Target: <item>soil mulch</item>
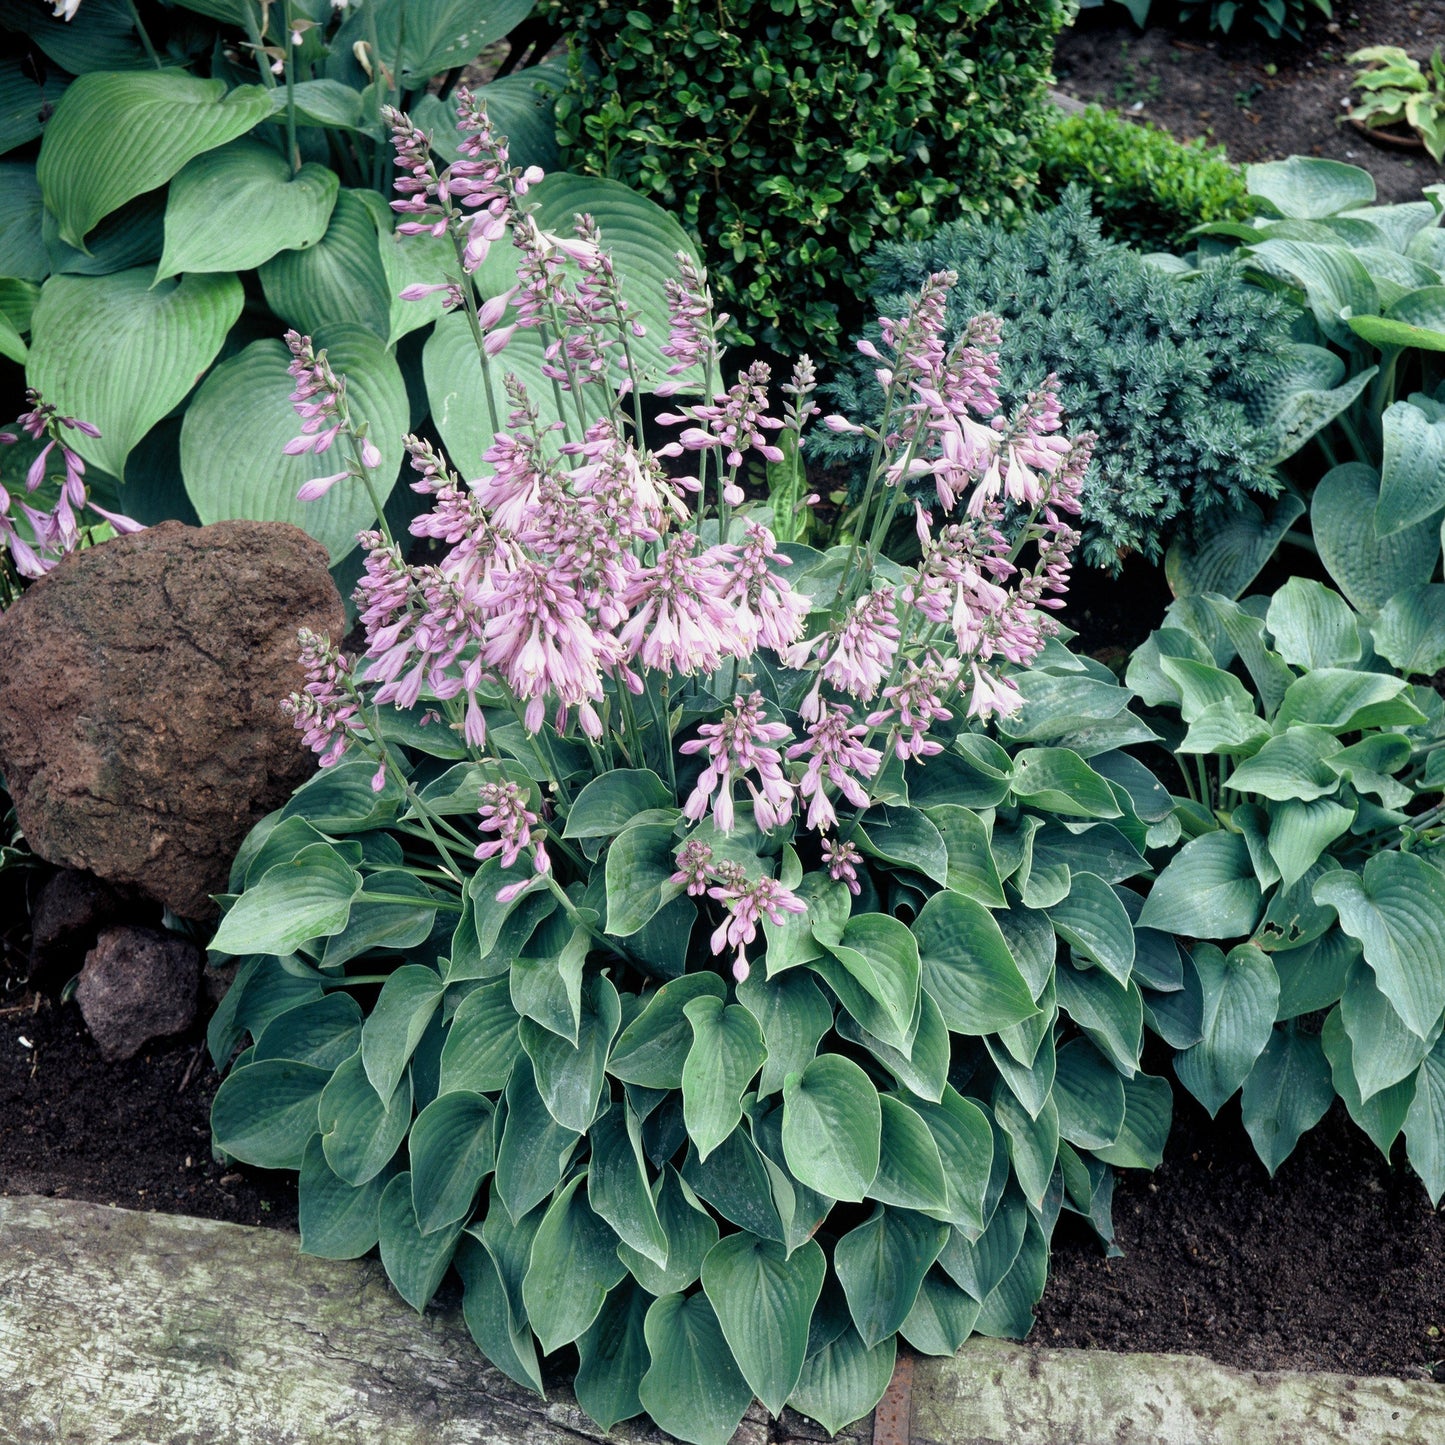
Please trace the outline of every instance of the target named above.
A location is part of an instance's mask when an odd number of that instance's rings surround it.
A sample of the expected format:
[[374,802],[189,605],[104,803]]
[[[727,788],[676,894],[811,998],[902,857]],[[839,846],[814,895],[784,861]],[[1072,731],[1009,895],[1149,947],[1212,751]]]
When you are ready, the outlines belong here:
[[[1319,1369],[1445,1380],[1445,1215],[1431,1210],[1422,1187],[1405,1166],[1388,1166],[1337,1107],[1270,1182],[1254,1155],[1232,1104],[1215,1125],[1176,1087],[1176,1122],[1164,1164],[1155,1174],[1120,1173],[1113,1216],[1125,1258],[1108,1260],[1087,1229],[1067,1215],[1060,1221],[1051,1276],[1033,1339],[1046,1345],[1196,1353],[1242,1367]],[[103,1064],[74,1004],[14,991],[0,997],[0,1194],[40,1194],[286,1229],[296,1228],[295,1177],[215,1164],[210,1155],[209,1106],[219,1082],[199,1033],[154,1045],[127,1064]]]
[[1153,24],[1141,33],[1118,4],[1083,12],[1079,23],[1060,36],[1054,67],[1060,90],[1073,97],[1140,116],[1186,140],[1201,137],[1225,146],[1232,161],[1243,163],[1280,159],[1296,153],[1324,156],[1364,167],[1375,176],[1381,203],[1418,199],[1421,187],[1445,179],[1445,172],[1424,152],[1387,151],[1338,120],[1356,72],[1344,57],[1369,45],[1397,45],[1423,62],[1445,39],[1445,0],[1335,0],[1333,22],[1312,21],[1303,43],[1270,42],[1258,26],[1241,16],[1228,37]]

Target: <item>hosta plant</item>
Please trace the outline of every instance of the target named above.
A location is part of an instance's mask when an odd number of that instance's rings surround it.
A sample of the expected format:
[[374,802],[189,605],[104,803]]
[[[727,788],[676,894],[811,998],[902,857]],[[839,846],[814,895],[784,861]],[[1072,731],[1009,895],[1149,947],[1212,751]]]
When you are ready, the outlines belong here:
[[[405,305],[396,296],[406,284],[441,284],[460,270],[445,238],[402,245],[387,202],[393,155],[380,107],[398,105],[435,133],[439,156],[455,155],[454,99],[432,93],[433,79],[467,64],[530,14],[530,0],[370,0],[364,5],[201,0],[180,7],[147,0],[86,0],[57,19],[37,0],[7,0],[0,8],[0,354],[25,365],[27,381],[63,411],[92,421],[99,435],[73,438],[103,499],[143,520],[245,517],[287,520],[308,528],[340,561],[368,516],[365,504],[336,500],[308,510],[294,499],[311,459],[274,456],[291,423],[286,353],[278,334],[290,324],[323,338],[348,369],[357,418],[370,420],[384,456],[376,487],[387,498],[404,466],[400,437],[428,415],[445,429],[448,337],[436,333],[440,302]],[[519,161],[548,164],[555,154],[551,102],[562,75],[543,64],[512,73],[484,88],[494,115],[510,129]],[[642,208],[635,227],[665,236],[664,259],[683,242],[660,211],[630,196]],[[569,218],[576,183],[559,175],[542,203]],[[610,203],[594,184],[579,205],[601,210]]]
[[1355,1121],[1386,1155],[1403,1131],[1407,1156],[1434,1204],[1445,1194],[1445,858],[1444,768],[1445,708],[1435,690],[1406,680],[1429,677],[1445,664],[1445,585],[1429,584],[1397,594],[1368,620],[1320,582],[1295,577],[1273,596],[1236,603],[1214,594],[1174,603],[1162,628],[1130,660],[1128,683],[1159,715],[1155,724],[1170,742],[1190,798],[1180,806],[1186,842],[1161,873],[1144,905],[1139,923],[1194,941],[1188,984],[1202,999],[1202,1036],[1175,1056],[1177,1078],[1214,1114],[1238,1089],[1246,1128],[1271,1174],[1338,1095]]
[[1438,166],[1445,157],[1445,61],[1438,46],[1426,68],[1400,47],[1376,46],[1358,50],[1348,57],[1349,63],[1363,68],[1350,87],[1364,93],[1347,113],[1347,118],[1371,129],[1403,126],[1416,133]]
[[[379,1251],[395,1287],[420,1310],[455,1265],[473,1338],[499,1369],[540,1390],[542,1356],[565,1350],[581,1405],[603,1426],[643,1412],[684,1440],[725,1442],[755,1394],[773,1414],[789,1403],[834,1430],[872,1408],[891,1376],[897,1339],[947,1355],[972,1332],[1026,1333],[1059,1209],[1078,1209],[1110,1236],[1111,1166],[1156,1163],[1170,1116],[1169,1087],[1138,1068],[1144,1010],[1184,989],[1172,941],[1136,927],[1146,847],[1178,835],[1167,793],[1123,748],[1149,737],[1115,678],[1052,638],[1048,609],[1065,583],[1088,437],[1068,438],[1050,388],[1005,411],[994,390],[994,321],[944,346],[945,274],[884,331],[890,413],[853,544],[822,552],[779,542],[737,484],[746,454],[795,459],[813,406],[811,365],[800,360],[775,417],[760,365],[725,385],[703,276],[685,254],[667,286],[666,379],[639,372],[637,314],[590,219],[568,236],[542,231],[489,143],[439,178],[409,125],[397,116],[410,226],[439,228],[480,253],[509,236],[521,250],[512,318],[454,311],[478,343],[454,383],[472,408],[501,419],[468,482],[418,438],[406,442],[428,510],[411,528],[433,548],[416,563],[377,519],[359,592],[364,655],[351,662],[323,637],[302,639],[311,681],[290,707],[325,767],[244,844],[213,947],[242,965],[210,1032],[215,1058],[231,1067],[213,1103],[216,1146],[246,1163],[299,1171],[302,1248],[336,1258]],[[372,437],[356,435],[334,359],[291,337],[301,437],[335,468],[306,494],[367,483]],[[704,389],[652,423],[634,406],[644,384],[669,388],[691,373]],[[901,569],[878,545],[900,508],[913,517],[923,560]],[[927,473],[935,491],[915,510],[900,483]]]
[[1255,394],[1251,407],[1278,439],[1276,457],[1290,484],[1268,515],[1255,506],[1217,518],[1193,546],[1180,546],[1166,562],[1176,595],[1209,591],[1240,595],[1283,539],[1317,550],[1334,581],[1356,607],[1371,614],[1398,591],[1430,581],[1439,557],[1438,517],[1445,508],[1445,407],[1440,399],[1445,345],[1445,238],[1440,197],[1432,186],[1418,202],[1376,206],[1374,180],[1366,171],[1329,160],[1295,157],[1246,168],[1247,184],[1262,213],[1248,223],[1220,222],[1204,227],[1198,259],[1237,249],[1258,285],[1297,298],[1305,307],[1283,374]]

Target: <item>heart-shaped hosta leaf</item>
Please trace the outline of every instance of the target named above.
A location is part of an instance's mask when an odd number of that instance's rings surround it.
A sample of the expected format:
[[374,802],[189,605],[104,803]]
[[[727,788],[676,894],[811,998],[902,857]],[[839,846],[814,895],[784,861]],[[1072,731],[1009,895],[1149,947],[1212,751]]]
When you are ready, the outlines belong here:
[[1371,468],[1359,463],[1347,463],[1329,470],[1316,486],[1310,506],[1311,527],[1321,559],[1334,582],[1356,607],[1369,615],[1378,612],[1397,592],[1429,582],[1440,550],[1439,531],[1427,521],[1406,527],[1382,539],[1375,530],[1374,516],[1380,495],[1379,475]]
[[1387,851],[1369,859],[1362,876],[1345,870],[1328,873],[1314,885],[1314,901],[1336,908],[1344,931],[1359,941],[1378,986],[1408,1028],[1422,1039],[1428,1037],[1445,1010],[1445,876],[1415,855]]
[[292,858],[269,869],[254,887],[247,887],[224,917],[210,946],[218,952],[231,955],[258,954],[288,955],[306,943],[338,933],[345,927],[354,900],[361,888],[362,878],[330,843],[316,843],[303,848]]
[[358,1259],[379,1243],[379,1202],[396,1169],[385,1169],[359,1188],[337,1177],[326,1161],[321,1136],[315,1133],[308,1142],[298,1178],[298,1225],[303,1253],[327,1259]]
[[493,1107],[490,1101],[478,1093],[454,1092],[439,1096],[422,1110],[412,1126],[408,1141],[414,1207],[420,1229],[424,1235],[469,1217],[479,1187],[494,1163]]
[[[1384,539],[1409,526],[1427,520],[1445,507],[1445,421],[1432,421],[1421,408],[1408,401],[1397,401],[1388,407],[1381,418],[1383,438],[1380,494],[1374,521],[1377,536]],[[1440,349],[1445,349],[1445,333],[1439,336]]]
[[1279,996],[1278,978],[1268,956],[1250,944],[1237,945],[1227,956],[1212,944],[1200,944],[1194,951],[1193,964],[1202,984],[1204,1000],[1202,1041],[1175,1057],[1176,1075],[1212,1116],[1245,1080],[1270,1039]]
[[228,89],[223,80],[203,80],[174,68],[132,73],[94,73],[81,76],[66,90],[45,130],[36,171],[49,209],[59,218],[61,239],[83,250],[85,237],[95,224],[129,200],[164,184],[194,157],[242,136],[271,112],[270,94],[263,86],[249,85]]
[[1245,170],[1246,181],[1250,194],[1264,199],[1281,216],[1300,219],[1317,219],[1369,205],[1375,200],[1376,190],[1374,179],[1367,170],[1336,161],[1302,156],[1292,156],[1288,160],[1248,165]]
[[[279,340],[260,340],[221,364],[208,376],[187,409],[181,433],[181,462],[187,492],[203,523],[235,517],[287,521],[301,527],[327,547],[333,565],[355,548],[357,532],[376,523],[372,500],[361,483],[342,481],[313,503],[296,500],[302,482],[344,469],[350,459],[342,450],[344,440],[322,455],[285,456],[283,449],[301,430],[289,397],[295,383],[287,369],[291,355]],[[314,337],[318,348],[326,349],[334,372],[345,377],[352,419],[365,423],[384,460],[373,476],[382,502],[390,495],[400,467],[409,414],[404,383],[398,365],[379,339],[356,326],[337,326]],[[187,278],[183,284],[220,278]]]
[[360,1008],[349,994],[339,991],[286,1010],[261,1029],[251,1056],[253,1063],[270,1058],[285,1058],[323,1068],[336,1068],[359,1049],[362,1018]]
[[392,1161],[411,1123],[413,1095],[409,1077],[383,1101],[367,1078],[359,1053],[353,1055],[334,1072],[318,1103],[318,1121],[327,1163],[335,1174],[353,1186],[362,1186],[377,1175]]
[[157,283],[149,266],[102,276],[53,276],[44,285],[32,317],[28,381],[64,413],[92,423],[102,433],[97,439],[70,432],[66,441],[89,460],[123,481],[127,456],[151,427],[182,401],[218,353],[226,335],[240,313],[244,299],[240,283],[233,275],[195,276]]
[[730,1351],[711,1303],[703,1291],[684,1299],[681,1294],[669,1294],[654,1301],[647,1312],[644,1329],[651,1362],[639,1385],[639,1398],[656,1425],[692,1445],[727,1445],[752,1399],[752,1392]]
[[1125,1119],[1119,1136],[1113,1144],[1094,1151],[1096,1158],[1119,1167],[1154,1169],[1161,1163],[1172,1117],[1172,1090],[1167,1080],[1138,1073],[1122,1080],[1125,1096]]
[[717,1223],[703,1207],[690,1187],[670,1164],[664,1166],[661,1178],[653,1191],[658,1216],[666,1236],[667,1244],[665,1269],[624,1241],[617,1252],[641,1286],[650,1293],[658,1296],[686,1291],[699,1278],[703,1260],[720,1236]]
[[579,1174],[558,1192],[545,1213],[533,1242],[522,1292],[528,1318],[546,1354],[577,1339],[594,1321],[608,1292],[626,1276],[626,1267],[617,1256],[617,1236],[590,1206],[582,1186],[587,1176]]
[[980,904],[959,894],[944,891],[934,895],[922,909],[913,927],[921,958],[924,987],[937,1004],[950,1031],[972,1035],[985,1035],[1015,1024],[1037,1012],[1032,993],[993,915]]
[[873,1410],[887,1388],[895,1367],[897,1343],[891,1336],[870,1349],[853,1326],[849,1324],[839,1335],[808,1358],[798,1384],[788,1403],[801,1413],[817,1421],[831,1435]]
[[520,1041],[531,1059],[538,1090],[557,1122],[579,1133],[585,1132],[596,1116],[603,1090],[606,1055],[622,1019],[618,992],[606,976],[593,975],[584,981],[576,1044],[526,1017],[520,1022]]
[[371,1013],[364,1024],[360,1056],[368,1079],[383,1100],[390,1098],[442,998],[443,984],[435,969],[419,964],[403,964],[387,977]]
[[702,1283],[729,1346],[750,1388],[773,1415],[777,1415],[797,1384],[804,1364],[811,1317],[823,1285],[827,1265],[822,1249],[810,1239],[789,1255],[782,1245],[741,1231],[717,1243],[702,1264]]
[[1172,543],[1165,558],[1165,572],[1172,594],[1181,598],[1212,593],[1231,598],[1239,596],[1265,566],[1285,534],[1305,510],[1303,502],[1291,493],[1279,498],[1268,517],[1255,502],[1246,499],[1241,508],[1215,508],[1200,521],[1192,537]]
[[917,1210],[946,1211],[948,1203],[948,1186],[937,1144],[925,1121],[903,1101],[888,1094],[880,1097],[883,1122],[879,1171],[868,1191],[869,1197],[888,1204]]
[[826,1054],[810,1062],[800,1075],[792,1076],[784,1084],[783,1148],[788,1168],[800,1182],[835,1200],[862,1201],[877,1174],[880,1156],[882,1119],[878,1093],[861,1068],[840,1055]]
[[1274,648],[1286,662],[1303,670],[1319,667],[1349,666],[1361,657],[1361,643],[1354,614],[1341,597],[1316,580],[1293,577],[1271,597],[1265,623],[1274,640]]
[[1318,1038],[1284,1027],[1276,1028],[1242,1086],[1241,1109],[1244,1123],[1259,1156],[1272,1177],[1301,1137],[1324,1116],[1335,1096],[1329,1067]]
[[212,1129],[217,1145],[232,1157],[263,1168],[299,1170],[309,1142],[317,1131],[317,1104],[331,1075],[329,1070],[287,1060],[270,1060],[235,1068],[219,1086],[212,1108]]
[[1220,830],[1192,840],[1169,863],[1152,888],[1138,919],[1139,926],[1153,928],[1185,938],[1231,938],[1249,936],[1260,914],[1262,898],[1244,838]]
[[387,1275],[398,1292],[418,1313],[422,1313],[440,1285],[455,1252],[462,1226],[458,1223],[425,1236],[419,1229],[413,1206],[410,1176],[403,1172],[393,1178],[382,1195],[379,1206],[379,1237],[381,1259]]
[[158,279],[186,272],[244,271],[257,267],[281,251],[306,249],[322,239],[339,192],[336,172],[320,164],[306,163],[295,175],[279,151],[246,137],[193,159],[173,180],[165,209],[165,249],[156,272]]
[[261,266],[259,276],[267,302],[275,313],[299,331],[313,336],[324,327],[345,323],[359,323],[384,343],[390,338],[392,297],[380,250],[380,240],[375,214],[360,192],[344,189],[335,199],[323,236],[304,250],[282,250]]
[[1398,592],[1386,602],[1372,626],[1375,650],[1403,675],[1428,677],[1445,667],[1445,584],[1425,584]]
[[579,1365],[573,1384],[578,1403],[608,1433],[618,1421],[640,1414],[644,1408],[639,1393],[640,1382],[650,1362],[645,1337],[645,1316],[653,1298],[631,1279],[626,1279],[609,1294],[597,1318],[577,1342]]
[[543,1387],[534,1338],[523,1317],[520,1321],[513,1311],[499,1266],[490,1249],[479,1242],[472,1230],[468,1230],[460,1237],[455,1262],[464,1286],[463,1315],[470,1334],[482,1354],[500,1370],[523,1387],[542,1394]]
[[1342,1023],[1341,1009],[1335,1008],[1327,1015],[1320,1034],[1321,1044],[1330,1065],[1334,1090],[1344,1102],[1351,1118],[1368,1136],[1385,1157],[1389,1157],[1394,1142],[1400,1133],[1414,1096],[1416,1085],[1414,1078],[1404,1080],[1366,1100],[1362,1100],[1354,1074],[1351,1043]]
[[949,1227],[909,1210],[880,1205],[869,1219],[840,1238],[834,1249],[834,1265],[844,1290],[853,1322],[866,1345],[875,1346],[894,1334],[911,1311],[923,1278],[948,1239]]
[[740,1004],[725,1005],[716,997],[702,996],[688,1003],[684,1010],[695,1035],[682,1074],[683,1114],[689,1136],[702,1161],[732,1133],[742,1116],[742,1097],[767,1056],[763,1036],[754,1017]]

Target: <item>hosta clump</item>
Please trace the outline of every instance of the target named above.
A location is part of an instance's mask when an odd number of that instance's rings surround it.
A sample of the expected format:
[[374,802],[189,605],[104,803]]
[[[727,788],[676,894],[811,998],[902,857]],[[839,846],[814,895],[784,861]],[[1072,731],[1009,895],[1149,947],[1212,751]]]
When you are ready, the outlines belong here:
[[[954,337],[974,313],[985,309],[1003,318],[1000,385],[1006,397],[1020,396],[1054,374],[1065,411],[1100,437],[1083,496],[1084,557],[1091,565],[1117,572],[1124,554],[1136,551],[1156,560],[1176,531],[1187,531],[1214,512],[1237,507],[1253,495],[1271,496],[1281,485],[1269,466],[1275,449],[1267,431],[1252,421],[1246,407],[1252,392],[1279,371],[1288,310],[1244,283],[1237,267],[1222,263],[1182,282],[1121,245],[1104,240],[1083,192],[1071,188],[1056,208],[1034,217],[1021,231],[972,220],[944,226],[927,242],[882,245],[874,254],[874,298],[884,310],[894,308],[932,272],[946,268],[960,275],[949,301],[948,334]],[[881,393],[872,362],[858,360],[835,392],[839,403],[871,412]],[[866,467],[867,447],[844,438],[830,449]]]
[[1406,681],[1445,666],[1445,585],[1429,584],[1399,594],[1367,622],[1336,591],[1297,577],[1273,596],[1234,603],[1214,594],[1180,602],[1131,662],[1127,681],[1145,702],[1162,710],[1155,724],[1171,741],[1190,799],[1180,807],[1186,844],[1161,872],[1138,922],[1194,940],[1189,985],[1202,1009],[1198,1029],[1158,1029],[1180,1051],[1175,1061],[1178,1078],[1213,1114],[1241,1087],[1244,1123],[1271,1174],[1339,1095],[1353,1118],[1387,1156],[1402,1131],[1409,1159],[1435,1204],[1445,1192],[1445,884],[1441,839],[1445,708],[1435,690]]
[[[1183,987],[1171,941],[1133,928],[1143,848],[1178,835],[1167,793],[1121,749],[1149,737],[1114,677],[1051,638],[1047,609],[1065,583],[1088,439],[1066,436],[1051,388],[1003,411],[993,388],[992,322],[950,349],[941,335],[948,275],[885,329],[897,445],[882,446],[852,546],[825,552],[776,543],[737,485],[747,452],[788,456],[813,410],[811,367],[800,361],[777,418],[760,367],[724,389],[703,275],[687,257],[670,283],[669,388],[698,376],[654,446],[635,415],[635,316],[594,226],[550,235],[519,205],[519,176],[476,145],[464,171],[438,177],[398,117],[412,223],[451,229],[461,254],[512,240],[519,250],[514,333],[474,314],[478,368],[464,384],[503,418],[478,477],[463,483],[427,444],[408,442],[428,511],[412,530],[437,544],[434,561],[414,565],[383,529],[369,535],[359,600],[367,647],[353,663],[322,638],[303,639],[312,681],[291,707],[327,767],[253,833],[237,860],[215,949],[244,961],[210,1034],[219,1061],[244,1042],[213,1105],[216,1144],[238,1160],[299,1170],[302,1247],[341,1258],[376,1247],[399,1292],[421,1309],[454,1263],[476,1343],[503,1371],[540,1390],[539,1355],[569,1349],[580,1403],[604,1426],[642,1412],[689,1441],[725,1441],[755,1393],[774,1414],[787,1402],[833,1429],[871,1409],[891,1374],[897,1337],[948,1354],[972,1332],[1025,1333],[1060,1208],[1083,1211],[1108,1238],[1112,1166],[1156,1162],[1169,1119],[1168,1087],[1138,1070],[1144,1006]],[[291,338],[304,446],[347,442],[344,381],[302,337]],[[912,515],[923,560],[904,570],[879,552],[891,516]],[[543,361],[535,388],[508,369],[530,341]],[[369,474],[362,438],[330,486]],[[905,500],[902,480],[930,476],[930,506]]]

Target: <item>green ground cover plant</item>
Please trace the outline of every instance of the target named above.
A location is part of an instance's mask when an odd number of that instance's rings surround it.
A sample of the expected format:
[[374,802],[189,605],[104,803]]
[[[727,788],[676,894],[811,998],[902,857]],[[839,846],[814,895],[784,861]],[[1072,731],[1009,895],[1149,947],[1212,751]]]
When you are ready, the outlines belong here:
[[1201,140],[1183,144],[1159,127],[1090,105],[1082,114],[1062,116],[1038,136],[1041,194],[1057,201],[1073,184],[1088,188],[1105,237],[1144,252],[1187,250],[1193,228],[1211,221],[1244,219],[1251,209],[1242,170],[1227,161],[1222,147],[1209,147]]
[[1037,173],[1032,144],[1049,119],[1047,92],[1054,39],[1069,14],[1063,0],[946,0],[839,7],[814,0],[728,0],[723,5],[664,0],[618,5],[589,0],[553,0],[551,10],[597,69],[577,69],[558,110],[564,165],[624,182],[673,210],[700,242],[719,301],[745,338],[788,354],[802,346],[826,360],[863,313],[850,299],[864,294],[864,256],[880,239],[921,237],[958,211],[1008,216],[1024,208]]
[[[1168,3],[1156,4],[1151,0],[1117,0],[1141,29],[1150,22],[1161,23],[1203,21],[1211,31],[1230,34],[1238,21],[1247,20],[1261,27],[1271,40],[1302,40],[1308,24],[1318,16],[1328,21],[1333,18],[1332,0],[1172,0]],[[1098,8],[1108,0],[1080,0],[1081,9]]]
[[[1183,963],[1170,938],[1137,927],[1147,850],[1180,836],[1168,793],[1124,748],[1152,737],[1109,670],[1071,654],[1048,620],[1078,535],[1070,524],[1092,437],[1067,433],[1052,387],[1007,407],[994,391],[996,320],[944,344],[945,273],[888,329],[889,409],[911,418],[880,452],[849,543],[818,549],[778,542],[737,484],[748,451],[785,466],[815,409],[812,365],[800,361],[772,417],[761,364],[725,388],[705,277],[684,252],[667,281],[666,377],[702,374],[701,397],[644,427],[632,304],[594,227],[543,233],[482,119],[463,105],[475,146],[442,178],[407,120],[393,114],[415,211],[469,245],[500,215],[521,249],[520,290],[471,356],[473,407],[508,412],[470,487],[420,438],[406,443],[430,509],[411,530],[445,543],[435,562],[408,564],[377,511],[359,596],[365,656],[349,662],[325,638],[302,638],[310,682],[290,706],[325,767],[242,847],[212,949],[241,963],[209,1036],[225,1078],[212,1110],[216,1145],[237,1160],[299,1171],[302,1247],[340,1258],[378,1249],[393,1283],[420,1310],[454,1263],[477,1345],[512,1378],[541,1389],[541,1355],[574,1350],[577,1398],[602,1426],[642,1412],[683,1440],[722,1445],[755,1394],[775,1414],[786,1402],[833,1430],[871,1409],[891,1376],[897,1340],[949,1354],[972,1332],[1026,1333],[1060,1209],[1078,1210],[1109,1240],[1113,1167],[1156,1164],[1170,1120],[1169,1086],[1140,1070],[1143,1019],[1184,994]],[[329,356],[291,335],[297,414],[342,469],[303,490],[367,489],[369,464]],[[902,568],[882,547],[896,511],[914,514],[923,556]],[[927,469],[934,483],[931,520],[894,483]]]
[[1175,1055],[1175,1075],[1213,1115],[1239,1089],[1245,1126],[1271,1175],[1337,1096],[1386,1158],[1403,1131],[1406,1153],[1434,1205],[1445,1193],[1445,858],[1441,848],[1445,703],[1424,681],[1445,665],[1445,584],[1426,584],[1401,591],[1369,618],[1318,581],[1295,577],[1272,596],[1235,603],[1216,594],[1175,602],[1159,630],[1130,660],[1127,681],[1172,749],[1190,796],[1180,811],[1187,841],[1158,876],[1138,923],[1193,941],[1190,985],[1202,998],[1202,1037]]
[[[1209,516],[1279,492],[1281,483],[1270,465],[1279,446],[1267,419],[1255,419],[1250,403],[1282,372],[1292,309],[1244,282],[1240,266],[1227,260],[1192,270],[1181,280],[1104,237],[1084,192],[1076,188],[1018,229],[992,222],[962,221],[943,227],[930,240],[885,245],[872,255],[872,294],[879,309],[890,313],[934,271],[947,269],[960,277],[948,300],[950,336],[975,312],[986,309],[1002,318],[1001,385],[1008,396],[1020,397],[1054,374],[1065,409],[1100,437],[1083,495],[1083,557],[1092,566],[1115,572],[1129,552],[1158,560],[1175,533],[1196,528]],[[865,352],[835,385],[836,400],[868,411],[883,395],[874,365]],[[826,442],[826,452],[850,459],[856,472],[866,465],[867,440],[846,434]]]

